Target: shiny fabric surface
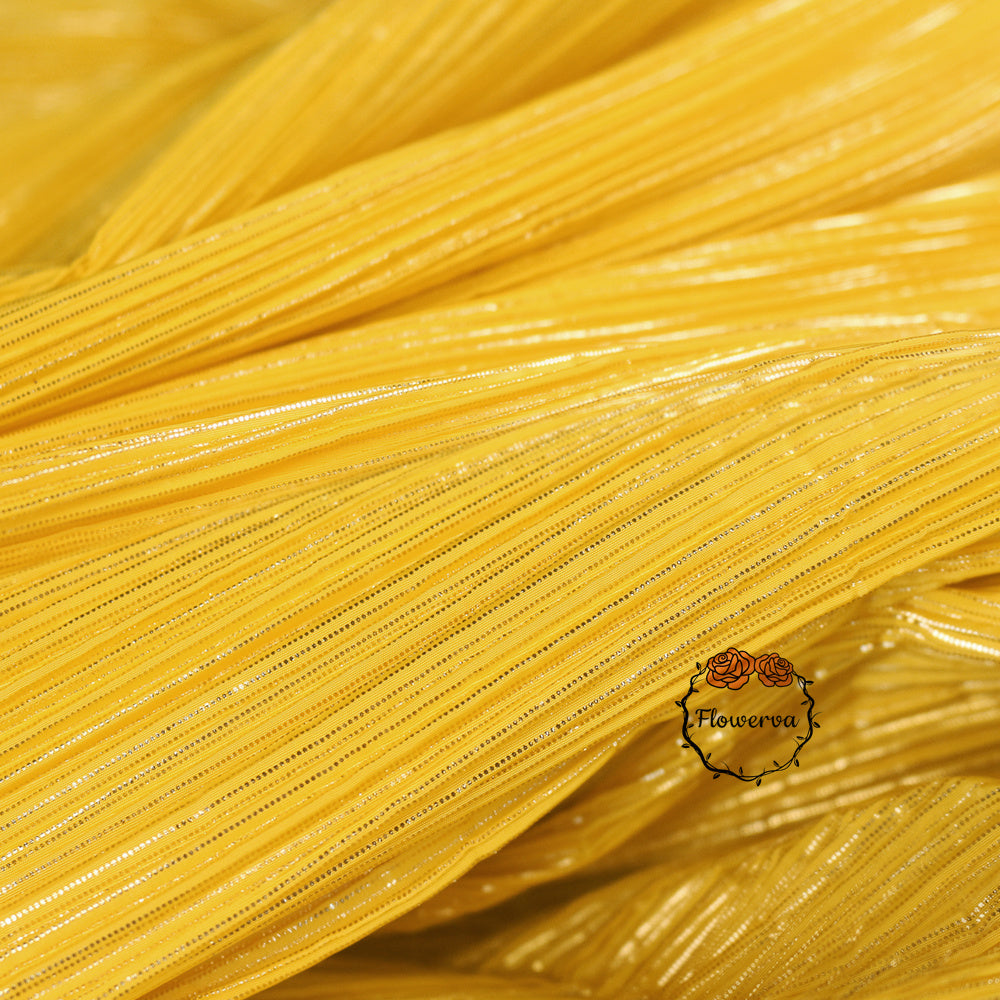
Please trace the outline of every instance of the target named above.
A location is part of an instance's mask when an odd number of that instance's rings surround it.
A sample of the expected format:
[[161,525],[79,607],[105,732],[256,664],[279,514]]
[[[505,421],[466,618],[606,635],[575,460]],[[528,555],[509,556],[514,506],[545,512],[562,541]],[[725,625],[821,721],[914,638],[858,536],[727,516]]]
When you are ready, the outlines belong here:
[[[376,0],[8,0],[0,15],[0,425],[0,613],[0,996],[11,1000],[424,998],[995,998],[1000,995],[1000,99],[1000,6],[989,0],[584,0],[421,0],[395,5]],[[797,765],[754,782],[715,779],[682,739],[679,703],[697,666],[726,648],[783,654],[810,681],[820,723]],[[728,729],[710,737],[719,759],[750,737]]]

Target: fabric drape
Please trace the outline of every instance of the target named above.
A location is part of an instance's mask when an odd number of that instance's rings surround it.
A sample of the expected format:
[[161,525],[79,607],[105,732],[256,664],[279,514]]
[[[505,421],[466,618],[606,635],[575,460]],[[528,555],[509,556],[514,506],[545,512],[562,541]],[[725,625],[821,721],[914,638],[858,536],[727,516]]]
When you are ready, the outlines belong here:
[[[375,0],[9,0],[0,18],[0,436],[0,677],[0,997],[11,998],[619,998],[995,998],[1000,990],[1000,439],[1000,7],[989,0],[584,0],[424,0],[394,5]],[[797,764],[760,782],[715,779],[683,740],[678,702],[699,665],[726,648],[783,654],[810,681],[819,724]],[[764,735],[728,730],[711,737],[718,759]]]

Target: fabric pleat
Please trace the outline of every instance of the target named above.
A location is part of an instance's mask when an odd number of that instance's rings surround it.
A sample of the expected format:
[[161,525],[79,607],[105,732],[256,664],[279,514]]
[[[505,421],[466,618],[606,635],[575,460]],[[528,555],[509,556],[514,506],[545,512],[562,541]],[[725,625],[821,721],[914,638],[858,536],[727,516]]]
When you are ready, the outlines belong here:
[[[9,0],[0,12],[0,305],[0,999],[320,1000],[821,998],[992,1000],[1000,991],[1000,7],[991,0],[412,0]],[[685,739],[681,700],[707,658],[729,649],[781,653],[807,681],[816,721],[793,764],[756,781],[713,775]],[[714,759],[769,754],[770,733],[729,727],[706,737]]]

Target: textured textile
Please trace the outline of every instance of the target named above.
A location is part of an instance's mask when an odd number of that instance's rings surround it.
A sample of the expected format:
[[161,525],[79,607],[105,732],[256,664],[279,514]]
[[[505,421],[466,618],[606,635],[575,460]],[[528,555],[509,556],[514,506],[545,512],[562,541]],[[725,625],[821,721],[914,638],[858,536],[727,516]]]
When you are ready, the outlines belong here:
[[[407,0],[7,0],[0,10],[0,533],[0,997],[13,1000],[401,998],[998,998],[1000,987],[1000,6],[991,0]],[[726,648],[784,655],[811,684],[819,725],[793,766],[754,782],[714,776],[683,741],[679,703],[699,665]],[[767,736],[727,729],[710,737],[717,760]]]

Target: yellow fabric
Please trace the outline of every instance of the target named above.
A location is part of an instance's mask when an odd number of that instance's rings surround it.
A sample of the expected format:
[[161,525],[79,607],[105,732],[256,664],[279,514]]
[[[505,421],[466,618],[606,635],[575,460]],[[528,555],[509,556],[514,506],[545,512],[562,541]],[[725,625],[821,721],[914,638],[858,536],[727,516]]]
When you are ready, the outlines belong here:
[[[0,998],[360,998],[1000,997],[1000,446],[1000,7],[991,0],[496,0],[255,0],[8,0],[0,11],[0,419],[3,436],[0,569]],[[682,740],[678,702],[699,662],[728,647],[783,654],[811,681],[820,725],[795,767],[754,784],[714,778]],[[720,757],[744,736],[719,733]]]

